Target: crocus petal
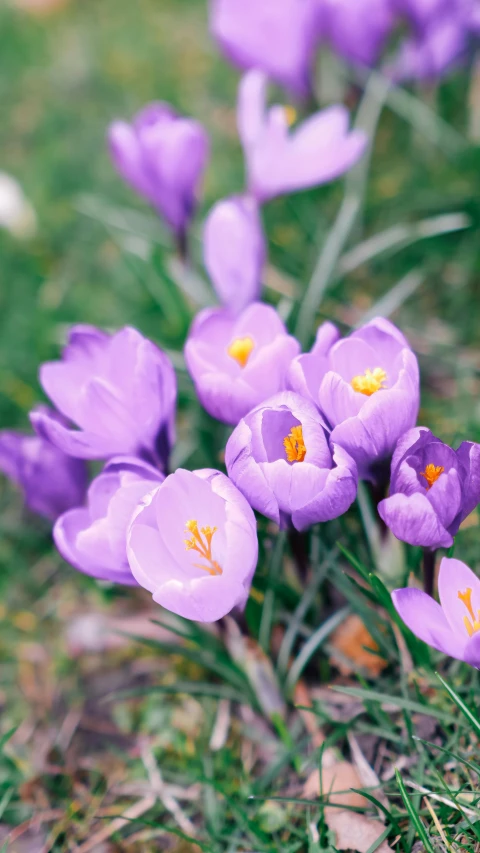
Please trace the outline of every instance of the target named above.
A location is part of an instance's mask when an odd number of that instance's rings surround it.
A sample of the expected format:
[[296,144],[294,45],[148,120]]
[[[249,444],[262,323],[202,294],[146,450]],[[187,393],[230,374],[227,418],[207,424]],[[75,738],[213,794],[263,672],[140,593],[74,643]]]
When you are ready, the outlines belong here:
[[225,463],[229,477],[247,499],[253,508],[278,524],[280,523],[280,512],[277,499],[271,486],[266,479],[261,468],[252,456],[252,432],[245,420],[241,420],[227,442],[225,453]]
[[317,15],[316,3],[309,0],[266,0],[254,0],[211,0],[210,26],[214,37],[229,60],[239,67],[245,69],[262,69],[269,77],[292,90],[296,95],[303,96],[308,93],[310,60],[316,39],[315,23]]
[[480,632],[476,632],[469,640],[463,652],[463,660],[468,664],[477,669],[480,669]]
[[453,543],[453,538],[440,522],[436,513],[426,496],[418,493],[407,496],[403,494],[397,493],[381,501],[378,506],[378,511],[381,517],[397,538],[412,545],[426,547],[434,549],[441,547],[450,547]]
[[131,124],[121,121],[114,121],[108,132],[109,149],[113,164],[123,179],[155,207],[178,238],[184,234],[195,209],[197,192],[208,158],[209,149],[208,138],[204,129],[197,121],[179,116],[170,106],[162,103],[153,103],[148,105],[135,116]]
[[91,521],[88,510],[81,508],[71,510],[61,516],[54,525],[53,534],[56,547],[67,562],[84,573],[96,578],[127,585],[135,585],[136,582],[127,565],[123,570],[119,569],[114,565],[107,565],[101,560],[95,560],[87,556],[77,548],[77,539],[81,532],[90,525]]
[[444,557],[441,561],[438,582],[439,596],[443,611],[453,631],[466,642],[468,638],[468,632],[464,621],[466,616],[472,621],[467,608],[459,597],[459,593],[465,593],[469,588],[471,592],[471,604],[477,620],[480,607],[480,580],[465,563],[453,558]]
[[204,231],[204,262],[217,294],[222,303],[236,316],[260,296],[262,271],[266,255],[265,240],[257,205],[253,199],[237,197],[219,201],[212,209],[206,221]]
[[263,130],[265,114],[268,80],[266,75],[258,70],[254,70],[244,76],[240,82],[238,91],[237,114],[238,133],[243,146],[247,151],[256,142]]
[[456,452],[461,467],[463,472],[463,497],[462,520],[465,518],[476,508],[480,501],[480,445],[472,442],[464,441],[460,446]]
[[[0,432],[0,471],[21,488],[26,505],[30,510],[51,520],[55,520],[60,514],[71,508],[82,504],[86,493],[88,472],[85,463],[64,454],[55,446],[36,435],[30,435],[5,430]],[[61,420],[56,413],[51,413],[52,417]],[[46,412],[46,406],[41,409]]]
[[336,466],[329,471],[324,487],[312,500],[301,508],[292,513],[292,522],[298,531],[304,530],[313,524],[331,520],[344,514],[356,498],[358,481],[358,473],[355,463],[342,448],[333,446],[333,459]]
[[[127,537],[127,553],[132,572],[140,584],[151,591],[155,601],[183,617],[204,622],[216,621],[235,607],[244,606],[257,560],[258,546],[253,512],[242,495],[222,473],[211,470],[192,472],[179,469],[155,490],[146,495],[132,517]],[[207,537],[209,551],[199,551],[192,543],[200,540],[202,536]],[[187,534],[194,529],[198,530],[191,542]]]
[[80,459],[101,459],[116,453],[120,453],[123,448],[112,446],[112,440],[84,431],[70,430],[60,424],[49,415],[42,412],[32,411],[29,416],[33,427],[39,436],[52,443],[66,454]]
[[454,535],[458,531],[451,527],[452,523],[459,514],[462,506],[462,491],[460,479],[456,470],[452,469],[449,472],[445,471],[431,487],[427,490],[427,498],[432,505],[439,519],[440,523]]
[[292,361],[287,376],[287,387],[309,399],[317,405],[320,385],[329,368],[329,364],[327,356],[332,346],[338,341],[340,334],[337,328],[331,323],[327,321],[320,325],[317,331],[315,342],[310,353],[300,355]]
[[400,436],[413,426],[417,418],[419,406],[418,365],[415,356],[408,350],[402,350],[403,367],[400,371],[398,380],[394,386],[372,394],[363,405],[357,417],[348,419],[337,425],[332,432],[332,440],[345,448],[355,460],[358,466],[360,476],[368,478],[371,464],[390,457]]
[[393,591],[392,600],[397,611],[404,622],[413,633],[427,644],[440,651],[455,658],[462,659],[465,645],[453,632],[440,606],[429,596],[420,590],[413,588],[405,588]]

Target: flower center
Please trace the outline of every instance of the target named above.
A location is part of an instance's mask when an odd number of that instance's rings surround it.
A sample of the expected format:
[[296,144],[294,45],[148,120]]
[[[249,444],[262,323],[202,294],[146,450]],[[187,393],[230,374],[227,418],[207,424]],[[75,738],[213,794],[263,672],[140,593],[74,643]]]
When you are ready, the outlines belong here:
[[283,442],[285,449],[288,462],[300,462],[304,460],[307,452],[303,437],[302,426],[294,426],[288,435],[284,438]]
[[458,591],[458,597],[467,609],[469,616],[464,616],[464,623],[467,631],[470,637],[478,631],[480,630],[480,610],[477,611],[477,618],[475,615],[471,600],[472,592],[472,588],[467,588],[464,592]]
[[374,393],[384,388],[384,385],[387,379],[387,374],[382,368],[377,367],[372,370],[366,369],[364,374],[360,374],[353,377],[350,384],[354,390],[367,396],[370,396]]
[[427,483],[426,490],[428,491],[437,480],[444,471],[444,466],[436,466],[431,463],[427,464],[424,472],[420,472],[419,476],[423,477]]
[[188,520],[185,526],[185,532],[192,534],[191,538],[184,540],[187,551],[193,550],[200,554],[202,558],[206,561],[207,565],[201,564],[194,564],[194,566],[208,572],[212,576],[220,575],[224,572],[217,561],[213,560],[211,550],[212,539],[218,527],[203,527],[199,530],[197,520]]
[[254,348],[254,342],[251,337],[247,336],[247,337],[234,339],[227,350],[228,355],[237,361],[237,362],[241,368],[245,367],[249,359],[251,353]]
[[297,118],[297,112],[295,108],[291,105],[285,105],[284,108],[284,113],[288,126],[290,127],[296,122]]

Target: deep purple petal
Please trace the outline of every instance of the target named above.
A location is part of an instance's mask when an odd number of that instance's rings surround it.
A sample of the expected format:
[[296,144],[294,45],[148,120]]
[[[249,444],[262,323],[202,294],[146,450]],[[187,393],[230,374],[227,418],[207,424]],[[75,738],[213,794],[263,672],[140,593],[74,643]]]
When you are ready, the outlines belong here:
[[476,508],[480,501],[480,445],[476,443],[465,441],[460,446],[456,452],[459,463],[461,467],[463,478],[463,493],[462,520],[465,518]]
[[426,547],[434,549],[441,547],[450,547],[453,543],[453,539],[449,532],[444,528],[427,497],[419,493],[408,496],[401,494],[394,494],[379,503],[378,511],[382,519],[398,539],[412,545]]

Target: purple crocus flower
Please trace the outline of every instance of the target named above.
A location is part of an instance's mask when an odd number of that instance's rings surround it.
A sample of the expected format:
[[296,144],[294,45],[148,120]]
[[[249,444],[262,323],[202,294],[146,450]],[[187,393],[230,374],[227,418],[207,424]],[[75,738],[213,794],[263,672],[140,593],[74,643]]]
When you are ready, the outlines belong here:
[[[73,507],[83,503],[87,487],[87,469],[84,462],[66,455],[51,443],[36,435],[31,435],[6,430],[0,432],[0,471],[20,487],[23,493],[26,506],[34,512],[54,521],[60,514]],[[62,419],[58,414],[53,412],[48,415],[62,423]]]
[[58,518],[53,531],[54,540],[58,550],[67,562],[77,569],[95,578],[128,585],[136,584],[127,560],[126,549],[126,535],[128,525],[137,506],[145,496],[164,480],[164,475],[147,463],[133,457],[118,457],[108,462],[101,474],[94,479],[88,491],[87,505],[70,510]]
[[372,66],[377,62],[393,27],[394,18],[389,0],[321,0],[317,0],[319,12],[319,29],[321,41],[330,45],[333,51],[351,63]]
[[459,660],[463,661],[476,668],[480,668],[480,581],[467,565],[458,560],[444,557],[441,561],[438,582],[439,594],[441,605],[421,590],[414,588],[397,589],[392,594],[393,603],[401,618],[414,634],[429,645],[441,652]]
[[223,617],[234,608],[244,608],[257,562],[258,548],[255,517],[246,500],[227,477],[218,471],[207,469],[192,472],[178,468],[155,490],[146,496],[134,516],[129,527],[127,551],[132,572],[139,584],[151,592],[154,600],[167,609],[185,618],[201,622],[213,622]]
[[310,67],[316,40],[316,22],[317,12],[314,0],[238,0],[211,0],[210,23],[212,34],[229,60],[242,69],[259,68],[277,82],[284,85],[295,94],[305,96],[310,91]]
[[181,117],[166,103],[154,102],[143,108],[134,118],[131,124],[124,121],[116,121],[111,124],[108,133],[109,150],[114,166],[125,181],[137,192],[153,205],[178,237],[184,235],[195,209],[197,190],[207,163],[209,151],[208,137],[202,125],[193,119]]
[[329,324],[319,330],[317,341],[310,353],[299,356],[291,365],[287,379],[288,386],[293,390],[310,397],[318,406],[332,431],[331,441],[343,447],[357,463],[360,477],[375,480],[381,475],[381,469],[390,458],[400,437],[415,424],[419,408],[419,378],[418,363],[405,338],[395,326],[384,318],[376,318],[351,334],[346,338],[335,342],[335,329]]
[[234,318],[224,309],[207,309],[199,313],[194,321],[185,346],[185,359],[200,401],[209,414],[227,424],[236,425],[244,415],[255,406],[285,387],[286,375],[290,362],[298,354],[300,346],[297,340],[288,334],[284,324],[275,309],[262,303],[253,303],[246,308],[238,318]]
[[408,80],[415,80],[433,82],[439,79],[466,54],[468,43],[468,31],[462,18],[444,16],[434,20],[417,35],[406,38],[400,46],[396,56],[386,70],[388,75],[394,80],[400,82]]
[[122,454],[132,454],[165,465],[173,439],[176,397],[176,380],[173,366],[167,355],[133,328],[127,326],[112,336],[92,326],[74,326],[71,331],[61,361],[45,363],[40,370],[40,381],[44,390],[62,414],[79,427],[78,431],[69,428],[41,410],[32,412],[31,421],[38,434],[50,441],[67,454],[81,458],[100,459]]
[[425,426],[409,430],[400,440],[392,458],[390,496],[380,502],[378,508],[381,517],[397,538],[410,544],[429,548],[450,547],[462,521],[471,513],[480,501],[480,445],[465,440],[456,451],[439,440]]
[[205,223],[203,243],[204,247],[204,263],[218,296],[223,304],[233,315],[237,315],[260,296],[262,272],[266,257],[265,239],[257,203],[252,198],[245,196],[236,196],[219,201],[212,209]]
[[367,143],[366,133],[359,130],[349,131],[349,114],[345,107],[337,105],[314,114],[290,132],[289,127],[291,109],[280,106],[266,108],[267,78],[261,71],[255,70],[246,74],[240,83],[238,106],[238,127],[246,159],[249,192],[261,203],[277,196],[329,182],[344,174],[361,158]]
[[251,411],[239,423],[227,443],[225,461],[229,476],[254,508],[284,528],[291,523],[298,530],[303,530],[318,522],[330,520],[344,514],[355,499],[357,488],[357,470],[354,460],[341,448],[329,444],[328,434],[317,408],[311,402],[292,392],[281,392]]

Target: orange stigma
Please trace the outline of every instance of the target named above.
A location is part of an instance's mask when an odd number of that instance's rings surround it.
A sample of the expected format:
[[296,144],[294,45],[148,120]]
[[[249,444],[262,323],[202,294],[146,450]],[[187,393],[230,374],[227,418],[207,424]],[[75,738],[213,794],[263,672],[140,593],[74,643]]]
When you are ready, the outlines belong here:
[[284,438],[283,442],[285,449],[288,462],[300,462],[304,460],[306,455],[307,450],[304,443],[302,426],[294,426],[288,435]]
[[444,471],[444,466],[436,466],[431,463],[427,464],[424,472],[420,472],[419,476],[423,477],[427,483],[426,490],[428,491],[437,480]]
[[237,361],[237,362],[241,368],[245,367],[254,348],[254,342],[251,337],[247,336],[247,337],[234,339],[227,350],[228,355]]
[[470,637],[478,631],[480,630],[480,609],[477,613],[477,617],[476,618],[471,600],[472,592],[472,588],[467,588],[464,592],[458,591],[458,597],[467,609],[469,616],[464,616],[464,621],[465,627]]
[[382,368],[377,367],[372,370],[366,369],[364,374],[360,374],[353,377],[350,384],[354,391],[370,396],[376,392],[383,389],[387,379],[387,374]]
[[212,539],[217,529],[216,527],[203,527],[199,530],[197,521],[193,519],[186,522],[186,533],[192,533],[191,538],[184,540],[187,551],[193,550],[200,554],[202,558],[206,561],[207,565],[199,564],[194,564],[194,566],[208,572],[211,576],[220,575],[224,572],[217,561],[213,560],[211,551]]

